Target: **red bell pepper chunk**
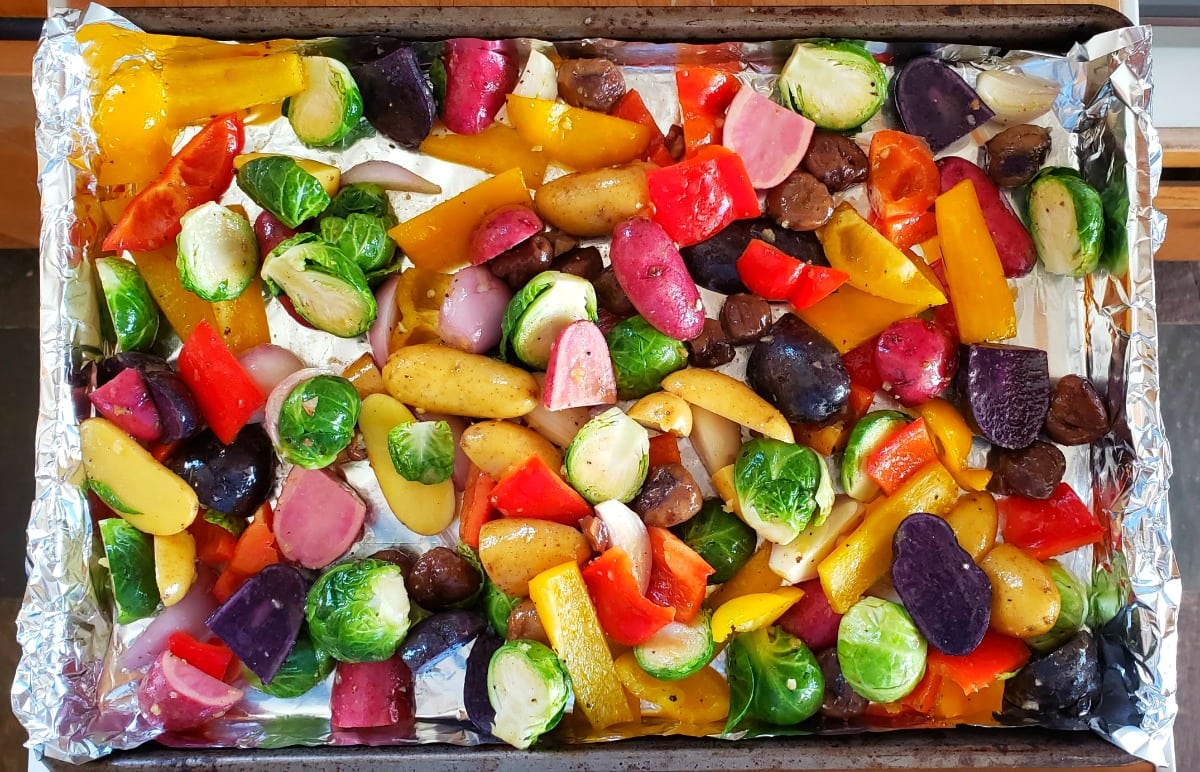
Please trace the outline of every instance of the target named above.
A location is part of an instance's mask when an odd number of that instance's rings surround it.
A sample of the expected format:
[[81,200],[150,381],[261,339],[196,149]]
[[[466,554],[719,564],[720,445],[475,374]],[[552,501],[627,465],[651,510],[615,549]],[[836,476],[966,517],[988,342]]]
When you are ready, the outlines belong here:
[[937,703],[943,680],[943,676],[933,671],[927,667],[926,672],[922,679],[910,693],[899,700],[898,704],[924,715],[930,715]]
[[837,269],[812,265],[786,254],[777,248],[759,239],[752,239],[738,260],[735,267],[744,284],[754,293],[769,301],[789,301],[796,309],[807,308],[830,294],[848,280],[848,274]]
[[864,342],[842,355],[842,360],[852,385],[857,385],[874,393],[882,388],[883,381],[876,368],[874,359],[877,346],[877,336]]
[[650,129],[651,135],[644,158],[660,166],[671,166],[675,161],[666,147],[665,137],[654,118],[645,105],[639,93],[634,89],[630,89],[618,100],[610,110],[610,115],[642,125]]
[[470,464],[460,512],[460,540],[474,549],[478,549],[480,532],[483,524],[497,517],[499,513],[491,502],[490,497],[496,485],[495,479],[482,472],[476,465]]
[[156,250],[168,244],[181,231],[180,218],[190,210],[204,203],[217,200],[232,182],[234,175],[233,160],[243,147],[244,133],[242,120],[235,113],[214,118],[171,159],[158,179],[136,196],[126,208],[101,245],[104,251],[131,250],[141,252]]
[[947,655],[930,646],[927,657],[927,671],[939,674],[957,684],[965,694],[969,695],[987,686],[1000,677],[1018,671],[1030,659],[1030,650],[1023,641],[988,630],[975,650],[969,654],[961,656]]
[[223,680],[234,658],[232,651],[221,642],[211,643],[200,642],[185,631],[175,631],[168,638],[168,648],[171,653],[216,679]]
[[882,445],[867,459],[865,470],[868,476],[872,479],[889,495],[918,470],[928,463],[937,459],[937,454],[931,438],[926,428],[924,418],[918,418],[885,439]]
[[1060,483],[1048,499],[1040,500],[1017,496],[1010,496],[998,499],[997,503],[1001,520],[1004,541],[1025,550],[1038,560],[1044,560],[1099,541],[1104,535],[1104,528],[1094,512],[1085,505],[1067,483]]
[[760,216],[761,210],[757,196],[740,157],[722,146],[705,146],[692,157],[670,167],[648,170],[646,174],[649,193],[655,210],[653,217],[679,246],[693,245],[708,238],[735,220]]
[[852,381],[850,385],[850,393],[847,402],[848,417],[852,422],[856,422],[864,416],[869,410],[874,401],[875,391]]
[[885,219],[881,219],[873,213],[869,221],[871,225],[884,235],[895,245],[901,248],[906,249],[925,241],[937,234],[936,216],[931,210],[915,214],[903,215]]
[[675,609],[660,605],[642,595],[632,571],[632,561],[626,552],[617,546],[607,550],[583,569],[582,575],[602,629],[612,640],[624,645],[633,646],[643,642],[674,619]]
[[721,140],[721,120],[741,85],[735,74],[707,67],[693,66],[680,68],[676,73],[676,81],[683,120],[683,131],[687,156],[691,157],[699,148],[712,144],[719,144]]
[[674,607],[674,619],[684,624],[692,623],[699,613],[706,594],[707,579],[715,570],[693,550],[667,529],[649,526],[648,531],[652,552],[652,564],[649,588],[646,595],[651,600],[660,605]]
[[491,494],[491,504],[505,517],[524,517],[548,520],[576,527],[580,519],[593,513],[591,506],[538,456],[531,456],[528,460],[497,483]]
[[226,567],[218,577],[213,586],[212,590],[212,594],[218,603],[224,603],[250,577]]
[[650,445],[648,467],[652,468],[671,463],[681,463],[681,457],[677,438],[671,434],[664,433],[650,438]]
[[868,154],[869,167],[867,183],[867,191],[872,211],[883,222],[918,215],[927,212],[940,192],[940,179],[933,155],[923,140],[904,132],[892,130],[880,130],[873,135]]
[[266,400],[259,388],[207,321],[202,321],[183,345],[178,358],[178,372],[195,397],[204,417],[216,436],[225,444],[231,443],[253,415],[264,406]]
[[202,516],[196,519],[188,529],[195,540],[198,560],[202,563],[215,567],[228,563],[233,557],[236,547],[237,539],[231,532],[220,526],[209,522]]

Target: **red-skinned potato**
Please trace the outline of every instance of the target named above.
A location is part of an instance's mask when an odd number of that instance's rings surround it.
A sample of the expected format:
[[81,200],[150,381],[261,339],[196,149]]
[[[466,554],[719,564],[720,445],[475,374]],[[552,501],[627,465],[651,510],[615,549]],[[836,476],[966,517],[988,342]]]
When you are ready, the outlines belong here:
[[691,340],[700,334],[704,325],[705,315],[698,289],[673,242],[660,225],[646,218],[631,218],[618,224],[614,230],[610,250],[610,259],[617,279],[638,312],[659,331],[678,340]]
[[511,205],[499,208],[489,213],[481,220],[472,233],[469,248],[470,261],[475,265],[483,263],[522,243],[537,233],[541,232],[543,225],[542,221],[532,209],[521,205]]
[[153,664],[138,686],[138,702],[141,713],[151,723],[168,731],[181,731],[197,727],[224,714],[241,700],[243,692],[211,676],[165,650]]
[[1007,203],[1000,190],[983,169],[967,160],[956,157],[947,157],[938,161],[941,192],[946,192],[964,179],[970,179],[973,183],[986,225],[996,247],[1006,277],[1011,278],[1023,276],[1031,271],[1037,261],[1037,252],[1029,232]]

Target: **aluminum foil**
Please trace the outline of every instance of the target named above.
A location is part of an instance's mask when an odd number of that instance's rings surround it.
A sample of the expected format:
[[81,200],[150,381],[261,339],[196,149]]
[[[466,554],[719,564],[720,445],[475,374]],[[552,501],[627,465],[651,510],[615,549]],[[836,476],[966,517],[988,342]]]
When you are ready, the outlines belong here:
[[[77,425],[87,412],[88,363],[104,353],[90,264],[103,218],[89,167],[96,156],[87,73],[74,34],[82,23],[123,20],[94,5],[85,16],[70,10],[48,20],[33,65],[43,222],[41,240],[41,375],[35,496],[28,531],[28,587],[17,625],[23,651],[12,692],[14,712],[31,734],[27,746],[51,758],[80,762],[155,739],[179,747],[272,747],[321,744],[476,743],[495,741],[470,730],[462,703],[462,675],[469,647],[455,652],[416,677],[414,720],[382,731],[348,732],[330,728],[328,682],[299,699],[279,700],[250,689],[240,708],[198,732],[164,736],[137,715],[136,674],[120,666],[129,646],[150,622],[115,626],[103,597],[105,581],[84,494]],[[1100,35],[1062,56],[933,44],[919,48],[950,60],[970,82],[985,68],[1017,69],[1056,80],[1062,88],[1053,112],[1037,120],[1053,133],[1052,163],[1077,167],[1095,184],[1122,174],[1130,203],[1127,221],[1129,270],[1122,279],[1099,273],[1080,281],[1036,272],[1018,281],[1019,343],[1049,351],[1052,377],[1084,372],[1107,394],[1116,429],[1099,446],[1067,449],[1069,483],[1105,518],[1111,537],[1107,544],[1068,556],[1066,566],[1085,582],[1096,565],[1110,567],[1121,577],[1129,605],[1105,630],[1121,655],[1106,661],[1106,679],[1116,679],[1119,706],[1107,700],[1088,722],[1092,729],[1126,750],[1161,766],[1172,766],[1171,727],[1176,711],[1176,620],[1181,584],[1171,547],[1167,492],[1171,461],[1159,411],[1152,255],[1164,236],[1165,220],[1151,205],[1161,171],[1161,147],[1150,121],[1150,28],[1134,27]],[[678,120],[672,65],[676,60],[743,62],[742,80],[766,94],[793,41],[697,46],[593,40],[555,44],[561,54],[602,54],[621,63],[662,127]],[[482,179],[484,173],[396,149],[379,136],[362,140],[340,155],[301,148],[283,120],[247,128],[247,150],[300,154],[346,167],[367,159],[388,157],[441,184],[446,199]],[[344,465],[343,474],[369,505],[367,533],[352,554],[367,554],[382,546],[454,544],[454,532],[424,539],[409,532],[389,513],[365,461]],[[268,310],[273,339],[313,365],[339,369],[367,349],[362,341],[343,341],[300,328],[273,302]],[[401,221],[430,206],[429,198],[393,193],[392,203]],[[996,132],[989,124],[948,151],[978,161],[980,143]],[[572,741],[618,739],[630,733],[594,733],[570,718],[561,733]],[[695,732],[693,727],[647,724],[639,733],[669,734]],[[876,53],[910,54],[914,47],[870,43]],[[860,141],[885,124],[882,115],[866,126]],[[257,211],[235,188],[226,198]],[[550,46],[542,41],[521,40],[521,47]],[[860,192],[849,199],[865,210]]]

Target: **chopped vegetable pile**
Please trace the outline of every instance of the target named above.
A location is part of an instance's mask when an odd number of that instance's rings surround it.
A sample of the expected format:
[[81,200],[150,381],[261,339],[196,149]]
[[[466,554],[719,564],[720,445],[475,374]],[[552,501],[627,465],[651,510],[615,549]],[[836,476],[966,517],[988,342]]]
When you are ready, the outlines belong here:
[[[432,63],[398,42],[342,60],[279,48],[209,62],[243,87],[123,106],[153,113],[145,130],[169,145],[178,126],[200,126],[175,153],[133,154],[111,109],[97,110],[101,179],[113,192],[110,229],[95,263],[110,342],[79,437],[118,624],[158,617],[121,662],[135,674],[143,718],[167,731],[188,731],[237,711],[249,689],[287,701],[330,679],[333,728],[407,727],[418,716],[421,672],[468,645],[462,705],[477,732],[526,749],[564,720],[584,734],[644,721],[698,736],[769,728],[989,723],[1033,703],[1061,718],[1086,718],[1098,673],[1092,631],[1123,604],[1110,577],[1078,578],[1053,559],[1107,538],[1106,517],[1066,482],[1063,447],[1097,442],[1111,429],[1106,403],[1083,375],[1051,379],[1046,352],[1017,345],[1016,278],[1036,270],[1073,277],[1116,269],[1112,203],[1074,169],[1046,165],[1051,134],[1038,124],[1057,92],[1019,74],[983,72],[974,88],[953,64],[923,55],[887,70],[863,46],[846,40],[797,43],[770,95],[728,69],[680,66],[667,127],[610,60],[567,58],[507,41],[450,40]],[[402,147],[489,175],[455,196],[385,157],[347,168],[249,145],[243,121],[275,104],[281,130],[329,160],[375,131]],[[357,342],[362,357],[349,363],[275,345],[292,326]],[[363,540],[373,522],[395,517],[411,541]],[[865,132],[892,88],[900,125]],[[91,32],[95,74],[119,83],[122,70],[104,71],[104,32]],[[398,198],[426,203],[415,217],[397,218]],[[983,167],[959,156],[986,140]],[[1074,663],[1069,677],[1041,678],[1061,660]]]

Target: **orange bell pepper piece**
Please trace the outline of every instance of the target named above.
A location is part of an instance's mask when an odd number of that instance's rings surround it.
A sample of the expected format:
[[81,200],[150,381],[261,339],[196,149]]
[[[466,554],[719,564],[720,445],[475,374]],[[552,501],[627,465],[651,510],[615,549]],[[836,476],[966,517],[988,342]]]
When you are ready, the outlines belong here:
[[633,161],[642,157],[651,139],[651,132],[646,126],[611,116],[565,105],[556,101],[523,97],[511,94],[507,98],[508,115],[518,134],[531,146],[539,148],[550,158],[579,171],[586,171]]
[[552,645],[571,678],[571,682],[576,698],[575,704],[593,727],[600,728],[639,720],[626,697],[578,565],[571,561],[542,572],[529,581],[529,593]]
[[542,184],[549,159],[545,153],[534,149],[512,128],[499,123],[494,123],[481,133],[473,135],[463,135],[451,133],[432,134],[419,145],[421,152],[439,159],[480,169],[493,174],[499,174],[513,168],[520,168],[526,181],[531,187],[536,188]]
[[935,208],[942,259],[960,340],[964,343],[1006,340],[1016,335],[1016,316],[1014,303],[995,244],[988,230],[973,184],[968,180],[964,180],[937,198]]
[[927,308],[920,304],[902,303],[883,297],[875,296],[849,285],[842,285],[838,290],[809,307],[795,310],[796,315],[832,343],[839,352],[844,354],[879,334],[895,321],[913,316]]
[[927,429],[933,439],[938,458],[963,489],[974,491],[985,490],[992,474],[988,469],[970,469],[966,465],[971,449],[973,433],[959,412],[948,402],[941,398],[934,398],[914,408],[924,421]]
[[179,337],[186,341],[200,323],[206,321],[216,330],[217,325],[212,305],[184,288],[180,282],[176,259],[176,248],[172,245],[152,252],[132,253],[133,258],[155,301]]
[[637,662],[636,657],[632,652],[627,652],[615,661],[616,672],[626,690],[648,705],[643,711],[644,715],[693,724],[722,722],[727,718],[729,710],[729,688],[726,679],[710,666],[682,679],[670,681],[661,680],[647,674]]
[[888,496],[915,472],[926,464],[936,460],[936,453],[923,419],[918,418],[885,439],[883,443],[867,460],[865,467],[866,474],[873,479]]
[[478,550],[481,527],[487,522],[500,516],[499,511],[495,509],[490,500],[491,494],[496,485],[496,481],[472,463],[469,468],[459,516],[460,521],[459,530],[461,541],[474,549]]
[[1028,662],[1032,653],[1023,641],[989,630],[974,651],[967,655],[957,656],[948,655],[930,647],[927,657],[927,671],[938,673],[957,684],[967,696],[986,687],[998,679],[1018,671]]
[[839,614],[844,613],[859,600],[867,589],[886,574],[891,565],[893,536],[901,521],[914,512],[925,512],[941,516],[949,511],[957,499],[958,487],[953,478],[940,464],[935,461],[929,463],[900,486],[892,495],[878,498],[868,504],[863,522],[817,566],[822,586],[833,610]]
[[389,235],[417,267],[432,271],[451,272],[469,263],[469,245],[473,229],[490,212],[503,206],[517,204],[527,206],[532,204],[522,171],[517,167],[486,180],[423,213],[392,228]]
[[673,434],[665,433],[650,438],[649,459],[648,464],[650,468],[670,463],[681,463],[681,456],[677,438]]
[[213,303],[214,327],[229,349],[236,354],[265,343],[271,343],[261,280],[257,276],[241,295],[233,300]]

